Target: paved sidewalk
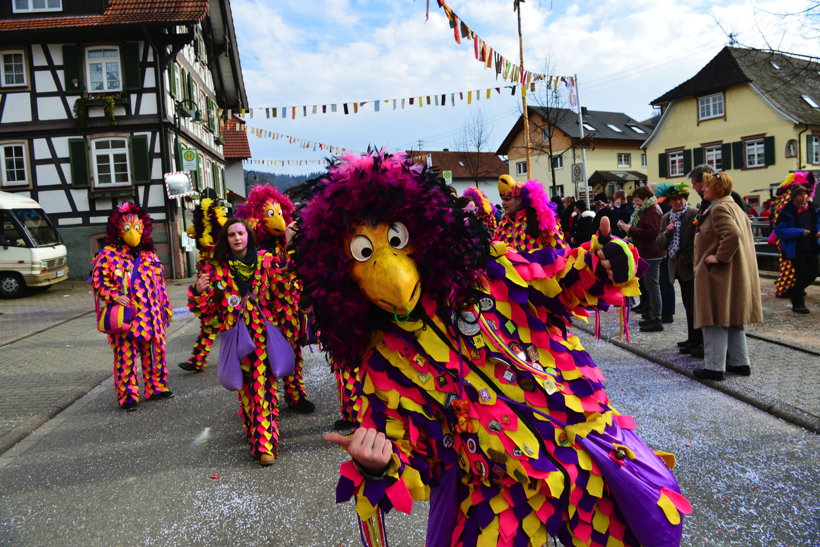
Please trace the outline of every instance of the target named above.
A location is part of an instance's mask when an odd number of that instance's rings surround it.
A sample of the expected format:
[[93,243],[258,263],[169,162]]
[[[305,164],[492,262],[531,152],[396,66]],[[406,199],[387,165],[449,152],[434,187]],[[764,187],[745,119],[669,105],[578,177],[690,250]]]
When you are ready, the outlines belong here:
[[[65,282],[45,293],[31,295],[20,299],[3,301],[1,307],[0,336],[0,454],[111,376],[113,357],[105,336],[96,330],[92,298],[86,283]],[[177,280],[168,283],[168,290],[175,310],[174,319],[167,333],[168,340],[184,332],[189,324],[197,330],[198,324],[186,306],[186,292],[191,280]]]
[[[779,299],[774,296],[774,279],[761,276],[761,282],[764,322],[747,328],[747,340],[751,362],[752,374],[749,378],[730,375],[722,382],[704,381],[710,386],[778,417],[816,433],[820,432],[820,392],[817,388],[820,383],[820,285],[812,285],[807,290],[806,304],[812,313],[805,315],[793,314],[789,299]],[[677,303],[673,324],[664,324],[664,331],[659,333],[642,333],[638,328],[639,314],[630,313],[631,344],[619,339],[618,313],[614,311],[601,314],[601,330],[602,338],[637,355],[689,376],[695,368],[702,367],[703,361],[678,352],[676,342],[687,339],[685,314],[676,284]],[[577,320],[577,328],[589,333],[593,333],[594,319],[588,326]],[[801,352],[785,346],[806,350]]]

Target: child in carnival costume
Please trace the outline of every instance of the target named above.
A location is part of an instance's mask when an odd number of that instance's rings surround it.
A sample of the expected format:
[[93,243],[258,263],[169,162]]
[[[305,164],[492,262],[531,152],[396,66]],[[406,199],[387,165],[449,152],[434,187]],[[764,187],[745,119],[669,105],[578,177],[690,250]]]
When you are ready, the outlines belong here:
[[[815,189],[815,182],[813,174],[808,172],[794,172],[787,175],[775,192],[775,199],[771,206],[770,223],[772,227],[778,223],[779,215],[791,200],[791,188],[796,185],[801,185],[807,189],[810,197],[813,197]],[[789,296],[795,283],[795,270],[791,260],[786,257],[782,247],[782,243],[773,229],[768,238],[768,242],[778,248],[779,273],[775,283],[776,290],[775,295],[781,298],[785,298]]]
[[394,508],[410,513],[413,500],[431,500],[426,545],[544,545],[552,535],[566,545],[677,545],[681,540],[682,514],[691,510],[667,466],[675,461],[671,454],[652,452],[634,432],[635,421],[611,408],[601,373],[575,337],[567,334],[572,315],[586,316],[589,309],[604,309],[638,289],[636,273],[643,267],[632,246],[610,236],[608,219],[602,221],[599,232],[585,248],[545,247],[533,252],[515,251],[500,241],[490,244],[484,227],[454,204],[439,176],[405,156],[371,152],[362,156],[346,155],[313,184],[311,197],[302,205],[296,238],[296,267],[312,302],[325,348],[341,363],[358,365],[359,427],[351,437],[329,432],[324,438],[343,447],[353,459],[341,465],[336,501],[355,498],[364,544],[384,544],[383,513]]
[[[245,202],[237,207],[236,216],[245,219],[251,228],[260,247],[270,252],[281,267],[289,271],[291,267],[285,234],[288,226],[293,222],[294,205],[290,199],[273,186],[267,185],[257,185],[252,188]],[[300,348],[295,353],[296,363],[294,375],[284,379],[286,402],[289,407],[301,413],[312,413],[316,405],[307,399],[303,378],[303,360]],[[290,297],[298,308],[301,292],[301,282],[292,271],[290,275],[289,292]],[[303,325],[305,318],[300,312],[299,317],[299,329]]]
[[476,186],[470,186],[463,193],[463,197],[467,198],[473,203],[475,208],[474,213],[488,231],[489,234],[493,234],[498,225],[495,215],[495,208],[486,195]]
[[[188,236],[195,240],[200,255],[196,267],[197,276],[203,273],[204,269],[213,259],[212,253],[221,228],[227,219],[225,206],[212,199],[205,197],[194,211],[193,218],[193,225],[188,228]],[[201,321],[199,334],[193,348],[192,355],[187,361],[180,363],[179,367],[186,371],[199,372],[204,371],[211,348],[218,332],[217,325]]]
[[155,253],[152,238],[152,220],[137,204],[123,203],[113,210],[108,220],[106,231],[106,246],[95,255],[89,280],[96,297],[100,303],[115,303],[132,308],[134,315],[129,332],[106,335],[114,354],[114,386],[120,408],[130,411],[137,410],[140,399],[137,361],[141,360],[145,400],[173,398],[173,392],[168,389],[165,340],[165,333],[173,315],[164,279],[163,266]]
[[498,180],[498,188],[502,201],[504,215],[493,235],[493,239],[504,243],[512,249],[530,252],[547,247],[556,249],[566,247],[560,223],[554,211],[555,206],[548,198],[541,184],[533,179],[522,185],[508,175],[501,175]]

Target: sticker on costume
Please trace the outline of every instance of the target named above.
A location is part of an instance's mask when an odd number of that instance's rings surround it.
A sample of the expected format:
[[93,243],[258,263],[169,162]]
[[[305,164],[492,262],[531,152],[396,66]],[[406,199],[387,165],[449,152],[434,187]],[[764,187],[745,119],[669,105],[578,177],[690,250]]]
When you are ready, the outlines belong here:
[[241,297],[237,295],[233,294],[235,295],[231,295],[228,299],[228,305],[233,308],[237,307],[240,303],[241,301]]
[[493,307],[493,301],[491,298],[487,297],[482,297],[484,298],[479,299],[479,306],[482,312],[483,311],[488,311],[492,309]]
[[492,397],[488,389],[484,388],[479,391],[479,397],[481,401],[482,402],[486,403],[491,401]]
[[477,451],[477,444],[475,439],[471,438],[469,438],[466,443],[467,445],[468,451],[471,453],[476,453]]
[[503,373],[502,378],[503,380],[509,383],[514,383],[516,379],[516,377],[515,373],[511,370],[507,370]]
[[539,353],[537,348],[533,345],[529,345],[526,349],[527,356],[529,357],[529,360],[534,361],[534,362],[539,360]]
[[417,377],[420,383],[424,384],[428,382],[431,376],[427,373],[418,372]]

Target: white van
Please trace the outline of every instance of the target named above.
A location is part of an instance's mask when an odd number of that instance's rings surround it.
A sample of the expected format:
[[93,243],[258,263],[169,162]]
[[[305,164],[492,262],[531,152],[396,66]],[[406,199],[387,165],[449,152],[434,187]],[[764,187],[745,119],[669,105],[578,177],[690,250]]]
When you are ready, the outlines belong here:
[[13,298],[22,294],[26,287],[46,287],[67,278],[68,273],[66,248],[53,224],[36,200],[14,193],[0,192],[0,298]]

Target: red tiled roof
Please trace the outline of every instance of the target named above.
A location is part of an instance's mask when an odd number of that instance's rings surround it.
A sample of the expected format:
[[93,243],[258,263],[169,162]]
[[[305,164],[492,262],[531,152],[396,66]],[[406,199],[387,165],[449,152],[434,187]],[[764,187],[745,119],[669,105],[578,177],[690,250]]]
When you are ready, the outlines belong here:
[[108,6],[102,15],[66,16],[58,16],[8,19],[0,21],[0,31],[41,30],[63,28],[115,26],[133,24],[200,22],[208,13],[208,0],[110,0]]
[[246,159],[252,157],[247,135],[243,130],[244,123],[241,118],[235,117],[230,122],[226,123],[223,129],[223,136],[224,140],[223,151],[223,155],[225,159]]
[[[433,166],[443,171],[448,170],[452,171],[453,179],[469,179],[473,178],[469,164],[476,161],[476,152],[464,152],[444,150],[445,151],[414,151],[408,152],[415,163],[424,164],[428,154],[432,156],[432,162]],[[494,178],[504,174],[509,174],[508,166],[494,152],[480,152],[480,158],[479,171],[478,175],[483,178]]]

